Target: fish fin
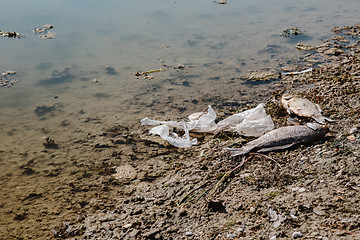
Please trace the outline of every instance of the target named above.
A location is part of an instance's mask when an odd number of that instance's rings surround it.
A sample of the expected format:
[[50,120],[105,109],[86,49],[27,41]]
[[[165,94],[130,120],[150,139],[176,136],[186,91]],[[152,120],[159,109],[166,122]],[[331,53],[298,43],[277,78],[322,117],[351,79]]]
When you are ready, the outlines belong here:
[[306,123],[306,126],[311,129],[315,131],[319,130],[321,127],[322,126],[316,123],[308,122],[310,123]]
[[325,124],[325,122],[326,118],[323,116],[316,116],[318,117],[313,117],[313,119],[317,121],[317,122],[321,124]]
[[266,148],[262,148],[257,151],[258,152],[269,152],[277,150],[280,150],[292,147],[292,146],[296,144],[294,143],[290,143],[290,144],[279,146],[272,147]]
[[319,105],[315,103],[315,105],[319,112],[321,113],[322,111]]

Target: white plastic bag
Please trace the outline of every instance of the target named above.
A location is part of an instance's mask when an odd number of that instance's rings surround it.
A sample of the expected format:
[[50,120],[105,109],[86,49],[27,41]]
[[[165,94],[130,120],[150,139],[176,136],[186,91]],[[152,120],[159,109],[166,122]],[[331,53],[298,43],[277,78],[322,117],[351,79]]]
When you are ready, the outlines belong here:
[[[200,112],[194,113],[188,116],[189,121],[185,123],[187,128],[190,132],[211,132],[217,129],[217,126],[215,122],[216,116],[216,114],[212,107],[209,104],[208,108],[207,113],[203,112]],[[161,121],[150,119],[146,117],[140,121],[142,126],[143,125],[153,126],[162,125],[166,125],[172,128],[176,128],[178,130],[184,130],[184,125],[182,122],[172,121]]]
[[260,103],[256,108],[247,110],[243,112],[230,116],[221,121],[217,125],[218,127],[217,131],[227,130],[228,131],[235,131],[241,135],[250,136],[255,136],[255,137],[263,135],[266,132],[270,131],[274,128],[274,124],[270,116],[266,114],[264,104]]
[[146,117],[140,121],[141,125],[154,126],[162,125],[166,125],[170,127],[178,129],[183,130],[183,124],[179,122],[175,121],[164,121],[154,120],[147,117]]
[[198,143],[196,138],[190,140],[189,132],[186,126],[186,122],[183,122],[183,126],[185,133],[183,137],[179,137],[176,133],[172,132],[170,132],[169,126],[165,124],[163,125],[157,126],[151,129],[150,133],[159,135],[161,138],[167,141],[172,145],[176,147],[182,148],[189,147]]
[[192,132],[211,132],[216,130],[217,126],[215,122],[216,118],[216,113],[210,105],[208,107],[207,113],[203,112],[194,113],[188,116],[189,122],[187,122],[188,129]]

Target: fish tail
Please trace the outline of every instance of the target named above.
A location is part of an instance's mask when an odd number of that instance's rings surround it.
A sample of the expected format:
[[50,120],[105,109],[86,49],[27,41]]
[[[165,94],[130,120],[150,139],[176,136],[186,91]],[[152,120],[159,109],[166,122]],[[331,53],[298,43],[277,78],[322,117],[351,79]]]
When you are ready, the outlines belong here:
[[231,155],[231,157],[233,157],[246,154],[247,152],[248,154],[248,151],[243,149],[244,148],[226,148],[224,149],[230,151]]
[[325,120],[329,122],[334,122],[334,120],[329,118],[326,118],[325,116]]

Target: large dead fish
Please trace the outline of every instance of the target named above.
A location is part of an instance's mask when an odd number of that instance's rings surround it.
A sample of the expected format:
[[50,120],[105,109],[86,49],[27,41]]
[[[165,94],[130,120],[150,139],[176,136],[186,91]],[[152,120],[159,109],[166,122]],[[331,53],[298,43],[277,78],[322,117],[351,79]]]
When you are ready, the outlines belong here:
[[325,124],[325,120],[329,121],[333,121],[331,119],[324,117],[321,113],[321,109],[319,105],[312,102],[307,99],[303,98],[296,97],[289,94],[284,94],[281,99],[282,104],[289,114],[293,113],[299,116],[304,117],[309,117],[315,119],[318,123],[323,124]]
[[236,156],[245,154],[251,152],[266,152],[284,149],[294,146],[294,145],[311,142],[320,138],[324,137],[329,130],[326,126],[315,123],[307,123],[306,125],[296,126],[291,126],[283,127],[273,130],[254,140],[248,143],[241,148],[228,148],[231,152],[232,156]]

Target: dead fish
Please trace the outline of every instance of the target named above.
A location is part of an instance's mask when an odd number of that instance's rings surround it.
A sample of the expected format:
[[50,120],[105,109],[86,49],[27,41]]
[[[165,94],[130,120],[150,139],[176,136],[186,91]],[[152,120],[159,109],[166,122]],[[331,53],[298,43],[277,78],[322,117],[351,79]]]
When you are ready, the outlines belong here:
[[289,114],[293,113],[299,116],[304,117],[309,117],[315,119],[318,123],[323,124],[325,124],[325,121],[334,121],[330,119],[325,117],[321,114],[321,109],[319,105],[312,102],[307,99],[303,98],[296,97],[289,94],[284,94],[281,99],[282,104]]
[[233,156],[243,155],[250,152],[266,152],[284,149],[300,144],[305,143],[311,142],[320,138],[324,137],[329,130],[327,126],[314,123],[307,123],[306,125],[296,126],[291,126],[283,127],[273,130],[254,140],[248,143],[241,148],[228,148]]

